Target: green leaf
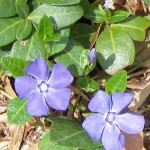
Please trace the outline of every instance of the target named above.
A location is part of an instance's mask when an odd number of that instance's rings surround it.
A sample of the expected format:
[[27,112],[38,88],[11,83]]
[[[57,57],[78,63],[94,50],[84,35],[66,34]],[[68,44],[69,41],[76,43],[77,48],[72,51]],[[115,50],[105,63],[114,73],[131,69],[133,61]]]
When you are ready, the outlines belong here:
[[95,66],[95,64],[91,65],[87,68],[87,71],[85,70],[87,65],[88,65],[88,56],[89,50],[85,49],[78,43],[72,40],[71,39],[68,43],[67,47],[62,51],[59,53],[55,55],[55,61],[58,62],[62,63],[65,66],[75,75],[77,75],[81,76],[89,73]]
[[125,20],[117,24],[112,24],[112,28],[117,29],[121,29],[119,30],[127,32],[130,35],[133,40],[139,41],[143,41],[145,38],[146,33],[145,30],[150,26],[150,22],[144,18],[142,17],[130,17]]
[[40,42],[37,36],[37,34],[34,34],[29,40],[25,41],[24,40],[25,44],[21,44],[21,42],[20,41],[16,41],[13,45],[10,56],[13,57],[20,58],[26,61],[33,61],[40,57],[47,58],[47,54],[44,44]]
[[80,24],[77,24],[71,27],[71,30],[70,37],[78,42],[82,45],[85,47],[83,48],[89,48],[90,43],[92,40],[95,34],[96,30],[97,29],[93,26],[86,24],[82,23],[78,23]]
[[112,76],[106,83],[105,90],[107,93],[112,94],[115,92],[125,92],[127,83],[127,73],[124,69],[123,71],[121,71]]
[[27,18],[27,17],[29,14],[29,8],[27,4],[27,0],[16,0],[15,2],[16,8],[18,15],[22,18]]
[[92,21],[96,23],[100,23],[104,22],[106,18],[102,15],[98,9],[88,9],[90,10],[86,10],[84,14],[84,17],[91,20]]
[[66,46],[67,45],[70,32],[70,28],[66,28],[61,30],[55,32],[59,34],[60,34],[60,40],[59,41],[51,42],[53,41],[49,42],[50,49],[49,50],[49,56],[50,56],[62,51]]
[[76,82],[79,87],[87,92],[93,92],[99,89],[99,87],[98,83],[94,80],[90,78],[86,77],[81,77],[76,81],[78,82]]
[[31,119],[32,116],[27,113],[26,110],[26,105],[27,101],[25,100],[22,101],[18,98],[14,98],[14,99],[10,101],[7,107],[8,125],[9,124],[23,124],[27,122]]
[[116,10],[112,16],[108,18],[108,22],[111,23],[115,23],[121,21],[125,19],[129,16],[130,16],[130,13],[126,11],[118,10],[117,12]]
[[101,4],[99,4],[98,7],[98,9],[100,13],[102,16],[107,18],[107,13],[103,8]]
[[37,0],[41,3],[44,3],[50,5],[69,5],[76,4],[80,2],[80,0]]
[[1,47],[0,48],[0,58],[7,56],[9,56],[10,50],[12,46],[13,45],[8,44],[10,45],[8,45]]
[[19,27],[22,22],[22,21],[21,19],[17,17],[18,18],[12,18],[6,19],[8,18],[4,19],[0,19],[0,46],[3,46],[8,44],[12,42],[16,39],[16,33]]
[[44,15],[42,19],[40,21],[38,27],[38,32],[37,30],[38,35],[38,39],[39,37],[40,41],[44,42],[47,41],[45,42],[49,41],[53,41],[57,40],[57,42],[60,38],[60,35],[58,34],[54,34],[53,25],[53,24],[49,18],[45,15]]
[[16,38],[17,40],[21,40],[25,38],[31,33],[32,29],[32,24],[30,20],[22,20],[22,23],[20,24],[16,33]]
[[16,77],[25,75],[25,71],[24,70],[29,64],[29,63],[21,59],[17,58],[13,57],[15,58],[9,57],[3,57],[2,60],[2,68],[3,66],[6,70],[7,68],[7,71],[11,74],[12,74],[13,77]]
[[14,0],[0,0],[0,17],[8,17],[15,16],[17,13],[16,9],[15,2]]
[[146,5],[150,6],[150,0],[144,0],[145,4],[148,4]]
[[37,30],[38,34],[38,38],[42,41],[45,41],[47,38],[47,36],[51,37],[53,34],[53,24],[49,18],[45,15],[44,14],[40,21],[38,27],[38,32]]
[[49,132],[45,132],[42,137],[42,138],[39,143],[38,145],[39,149],[40,150],[78,150],[73,148],[57,145],[58,144],[53,144],[50,140],[50,133]]
[[82,17],[83,13],[83,12],[80,6],[76,5],[66,6],[53,6],[44,4],[40,6],[31,13],[28,18],[29,19],[33,22],[38,24],[40,20],[43,16],[45,14],[49,17],[53,18],[54,20],[54,24],[55,22],[56,26],[58,29],[63,28],[70,25],[74,23]]
[[[94,149],[98,147],[101,147],[100,142],[101,141],[95,142],[87,135],[87,134],[82,127],[80,123],[74,120],[65,119],[50,117],[52,118],[48,118],[49,121],[52,121],[52,124],[50,132],[50,136],[51,142],[61,146],[67,146],[72,148],[83,149]],[[61,135],[60,133],[61,130]]]
[[102,32],[97,40],[96,44],[97,58],[98,61],[102,67],[107,73],[112,74],[113,74],[124,68],[129,65],[131,65],[134,61],[135,54],[135,50],[133,42],[128,34],[120,30],[113,29],[109,29]]

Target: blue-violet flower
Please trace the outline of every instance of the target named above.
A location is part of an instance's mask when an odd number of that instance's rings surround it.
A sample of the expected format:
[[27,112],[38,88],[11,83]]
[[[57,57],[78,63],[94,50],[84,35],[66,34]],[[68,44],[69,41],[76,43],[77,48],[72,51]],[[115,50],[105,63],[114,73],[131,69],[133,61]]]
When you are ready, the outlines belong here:
[[115,9],[113,0],[105,0],[104,6],[105,10],[111,9]]
[[89,61],[92,65],[96,60],[96,52],[95,48],[92,48],[89,53],[88,58]]
[[27,108],[26,108],[28,113],[34,116],[37,116],[48,115],[49,108],[48,106],[52,107],[53,109],[60,110],[66,110],[67,106],[68,106],[71,95],[71,91],[67,86],[72,83],[73,79],[73,77],[70,73],[62,64],[58,63],[56,63],[53,67],[51,72],[46,62],[43,58],[39,58],[25,69],[26,73],[30,75],[31,76],[22,76],[15,79],[15,88],[16,92],[21,100],[28,99],[27,102]]
[[122,150],[125,144],[125,139],[123,135],[121,134],[120,130],[121,130],[129,134],[136,134],[142,132],[144,125],[145,121],[143,116],[130,113],[125,113],[121,114],[125,108],[127,108],[131,102],[133,98],[133,96],[132,95],[128,93],[116,92],[110,97],[106,92],[99,90],[96,94],[91,100],[88,106],[89,109],[94,113],[86,118],[83,123],[82,125],[83,127],[92,139],[96,141],[101,140],[101,141],[103,145],[106,150]]

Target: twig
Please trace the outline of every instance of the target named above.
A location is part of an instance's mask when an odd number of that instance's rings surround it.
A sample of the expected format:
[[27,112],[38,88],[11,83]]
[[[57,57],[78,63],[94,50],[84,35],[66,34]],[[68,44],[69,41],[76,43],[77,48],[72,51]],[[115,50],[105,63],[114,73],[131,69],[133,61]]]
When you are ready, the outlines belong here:
[[81,98],[82,96],[85,100],[89,101],[89,98],[87,96],[78,89],[74,87],[71,85],[69,87],[72,91],[73,92],[76,94],[79,94],[81,92]]
[[133,73],[129,75],[128,76],[127,78],[129,79],[130,78],[144,74],[150,72],[150,69],[146,69],[146,70],[139,71],[135,73]]
[[100,30],[102,24],[100,24],[92,40],[90,44],[90,48],[89,46],[90,50],[94,45],[98,37]]
[[129,74],[142,66],[146,61],[150,59],[150,57],[147,58],[139,65],[135,67],[128,71],[128,75]]

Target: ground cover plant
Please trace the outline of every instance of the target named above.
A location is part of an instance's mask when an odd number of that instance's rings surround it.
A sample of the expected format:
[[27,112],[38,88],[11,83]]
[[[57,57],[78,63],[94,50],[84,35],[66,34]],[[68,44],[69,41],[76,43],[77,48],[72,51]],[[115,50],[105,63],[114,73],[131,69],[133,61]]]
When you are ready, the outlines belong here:
[[[150,116],[149,111],[150,105],[148,99],[150,92],[149,74],[150,70],[149,58],[150,54],[148,50],[149,46],[149,33],[150,21],[149,10],[150,2],[147,0],[135,1],[125,0],[122,1],[114,0],[24,0],[0,0],[0,78],[1,76],[0,97],[0,116],[6,114],[7,120],[0,119],[0,130],[3,137],[8,136],[12,136],[12,140],[8,140],[7,144],[1,145],[0,143],[0,148],[7,149],[19,149],[23,150],[28,149],[51,150],[123,150],[133,150],[144,149],[142,143],[139,147],[139,141],[136,143],[134,136],[139,140],[138,136],[145,132],[144,136],[149,138],[149,124]],[[30,134],[35,132],[39,134],[36,142],[36,148],[34,148],[26,141]],[[15,134],[11,135],[11,130],[12,125],[16,126]],[[2,124],[8,129],[1,128]],[[144,146],[149,148],[149,143]],[[14,147],[16,141],[19,143]],[[5,88],[9,85],[9,89]],[[6,135],[6,131],[10,133]],[[30,136],[30,140],[34,139]],[[19,130],[24,132],[18,132]],[[128,141],[134,141],[134,143]]]

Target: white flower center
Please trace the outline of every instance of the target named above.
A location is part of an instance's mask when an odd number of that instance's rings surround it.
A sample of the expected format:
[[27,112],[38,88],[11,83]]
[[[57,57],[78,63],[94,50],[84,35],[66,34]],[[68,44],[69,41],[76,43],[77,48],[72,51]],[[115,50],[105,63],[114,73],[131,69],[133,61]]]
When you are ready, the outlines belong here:
[[112,112],[109,112],[106,116],[106,121],[110,122],[111,123],[115,122],[117,118],[117,114]]
[[48,89],[48,87],[46,83],[41,83],[39,86],[40,91],[42,92],[46,92]]

